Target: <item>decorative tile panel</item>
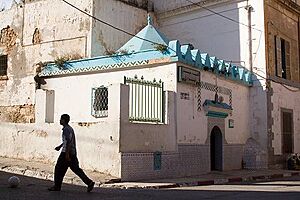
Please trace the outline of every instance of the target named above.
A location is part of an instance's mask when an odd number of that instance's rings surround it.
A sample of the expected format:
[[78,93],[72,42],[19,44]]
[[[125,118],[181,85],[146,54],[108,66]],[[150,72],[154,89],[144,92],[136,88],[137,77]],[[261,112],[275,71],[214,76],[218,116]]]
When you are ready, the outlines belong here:
[[214,92],[217,92],[224,95],[228,95],[229,97],[229,104],[232,108],[232,90],[221,86],[217,86],[213,84],[205,82],[202,82],[201,80],[200,84],[200,88]]
[[59,70],[59,69],[51,71],[44,70],[38,75],[42,77],[49,76],[64,75],[76,73],[93,72],[95,72],[110,69],[120,68],[124,68],[142,65],[146,65],[149,64],[149,60],[141,60],[143,61],[125,62],[124,62],[116,64],[104,65],[91,67],[81,68],[71,68],[63,70]]

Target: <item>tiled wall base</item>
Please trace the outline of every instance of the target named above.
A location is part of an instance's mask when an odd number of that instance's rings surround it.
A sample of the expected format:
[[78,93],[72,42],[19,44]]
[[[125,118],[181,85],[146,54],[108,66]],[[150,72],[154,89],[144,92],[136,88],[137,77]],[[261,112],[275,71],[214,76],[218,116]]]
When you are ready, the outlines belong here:
[[224,168],[222,168],[226,171],[231,170],[241,169],[242,167],[242,161],[244,149],[244,145],[240,144],[224,144],[223,152],[223,156]]
[[258,142],[257,142],[253,139],[249,138],[251,139],[248,139],[245,146],[243,158],[245,163],[245,168],[250,169],[263,169],[267,168],[267,153],[261,147]]
[[[209,145],[178,145],[178,152],[163,152],[161,158],[161,170],[154,170],[154,157],[153,153],[122,153],[121,164],[121,175],[122,181],[128,181],[143,180],[152,179],[173,178],[193,176],[203,174],[210,172],[210,150]],[[243,145],[224,145],[224,170],[241,169],[241,164],[243,152]]]

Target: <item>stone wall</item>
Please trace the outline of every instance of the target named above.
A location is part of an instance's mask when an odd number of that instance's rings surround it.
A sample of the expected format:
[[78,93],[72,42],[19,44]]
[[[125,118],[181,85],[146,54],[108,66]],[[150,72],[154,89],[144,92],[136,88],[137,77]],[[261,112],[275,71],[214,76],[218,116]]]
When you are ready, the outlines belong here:
[[20,105],[16,106],[0,106],[0,121],[5,122],[3,121],[17,123],[33,123],[35,120],[35,109],[34,111],[35,106],[33,105]]

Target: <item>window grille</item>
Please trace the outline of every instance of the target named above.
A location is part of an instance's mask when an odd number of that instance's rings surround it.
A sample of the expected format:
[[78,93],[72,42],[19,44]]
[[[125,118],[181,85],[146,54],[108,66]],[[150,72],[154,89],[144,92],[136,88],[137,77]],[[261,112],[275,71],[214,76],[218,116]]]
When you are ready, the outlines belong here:
[[136,121],[147,122],[164,123],[165,108],[164,101],[164,84],[161,80],[157,81],[156,80],[150,81],[144,80],[143,76],[139,80],[136,75],[134,78],[124,77],[125,84],[129,85],[130,90],[129,97],[129,119],[131,122]]
[[97,117],[95,118],[106,117],[108,116],[108,88],[101,86],[102,87],[94,88],[92,90],[92,116]]

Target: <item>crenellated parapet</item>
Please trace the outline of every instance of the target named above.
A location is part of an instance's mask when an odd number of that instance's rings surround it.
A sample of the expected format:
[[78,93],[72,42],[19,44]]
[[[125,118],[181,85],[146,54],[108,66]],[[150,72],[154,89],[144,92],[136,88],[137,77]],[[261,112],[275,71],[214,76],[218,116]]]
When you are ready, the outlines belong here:
[[207,53],[202,52],[198,49],[191,49],[189,45],[181,45],[178,40],[174,40],[169,42],[168,48],[173,61],[178,61],[193,66],[202,70],[209,71],[221,76],[225,77],[229,79],[243,83],[247,85],[252,85],[251,75],[250,71],[243,67],[234,65],[221,59],[219,59],[215,56],[211,56]]
[[155,28],[152,24],[151,16],[148,16],[148,25],[135,36],[131,39],[118,50],[110,55],[72,61],[67,61],[60,66],[54,63],[48,64],[40,74],[40,76],[51,76],[72,74],[76,73],[97,72],[97,71],[118,68],[127,68],[142,65],[146,68],[148,64],[154,64],[170,62],[180,62],[191,66],[201,70],[208,71],[222,77],[250,86],[252,85],[251,75],[250,71],[243,67],[237,66],[209,54],[198,49],[194,49],[190,44],[181,45],[178,40],[173,40],[171,41]]

